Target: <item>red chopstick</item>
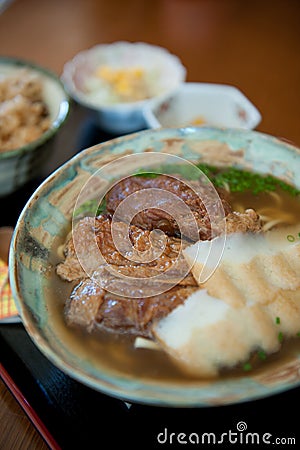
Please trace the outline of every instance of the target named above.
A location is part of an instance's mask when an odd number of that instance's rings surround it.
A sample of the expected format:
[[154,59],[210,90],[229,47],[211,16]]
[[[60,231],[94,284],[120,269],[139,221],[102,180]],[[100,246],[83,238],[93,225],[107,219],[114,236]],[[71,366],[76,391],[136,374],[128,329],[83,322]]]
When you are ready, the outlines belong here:
[[45,425],[41,420],[33,408],[22,393],[2,364],[0,362],[0,375],[3,381],[11,392],[31,421],[36,428],[39,432],[51,450],[61,450],[61,448],[51,434]]

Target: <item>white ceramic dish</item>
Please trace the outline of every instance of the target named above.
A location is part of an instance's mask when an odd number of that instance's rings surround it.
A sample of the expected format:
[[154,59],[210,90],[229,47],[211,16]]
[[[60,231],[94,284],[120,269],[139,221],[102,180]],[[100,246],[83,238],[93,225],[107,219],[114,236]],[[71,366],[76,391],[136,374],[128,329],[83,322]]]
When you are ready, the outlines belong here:
[[[135,131],[146,127],[142,111],[146,104],[151,103],[155,104],[165,100],[172,94],[185,79],[186,71],[178,57],[161,47],[139,42],[135,43],[122,41],[109,44],[97,45],[87,50],[82,51],[64,65],[63,72],[61,78],[69,94],[79,103],[95,112],[99,126],[106,131],[119,134]],[[141,68],[147,79],[147,84],[150,90],[150,98],[137,101],[119,101],[113,94],[108,92],[108,85],[102,82],[96,74],[98,69],[105,66],[114,69],[125,70],[134,67]]]
[[175,94],[169,99],[157,105],[145,105],[144,112],[144,116],[148,127],[152,128],[167,127],[177,127],[193,125],[200,125],[204,124],[213,126],[224,127],[248,129],[253,129],[258,125],[261,120],[261,116],[258,110],[242,92],[233,86],[209,83],[196,83],[188,82],[182,84]]

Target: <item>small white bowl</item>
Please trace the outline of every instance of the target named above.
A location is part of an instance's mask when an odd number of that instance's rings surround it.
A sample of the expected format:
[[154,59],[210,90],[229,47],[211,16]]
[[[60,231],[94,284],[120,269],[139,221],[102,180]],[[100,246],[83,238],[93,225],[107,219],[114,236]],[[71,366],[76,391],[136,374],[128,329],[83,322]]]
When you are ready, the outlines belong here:
[[170,98],[165,101],[155,105],[146,105],[144,109],[144,115],[146,123],[149,128],[170,127],[183,127],[191,125],[200,125],[204,124],[213,126],[234,128],[253,129],[258,125],[261,120],[261,115],[257,109],[240,90],[235,87],[228,85],[208,83],[198,83],[188,82],[182,84],[175,94]]
[[[122,41],[109,44],[97,45],[87,50],[82,51],[64,65],[63,72],[61,78],[68,93],[80,104],[96,112],[98,124],[102,129],[114,133],[126,133],[136,131],[146,127],[143,113],[143,109],[147,103],[155,103],[165,101],[178,87],[185,80],[186,70],[179,58],[164,48],[140,42],[135,43]],[[138,101],[120,101],[112,90],[96,74],[98,69],[105,66],[114,69],[122,69],[127,70],[133,67],[140,67],[147,78],[147,85],[150,91],[150,98],[143,99]]]

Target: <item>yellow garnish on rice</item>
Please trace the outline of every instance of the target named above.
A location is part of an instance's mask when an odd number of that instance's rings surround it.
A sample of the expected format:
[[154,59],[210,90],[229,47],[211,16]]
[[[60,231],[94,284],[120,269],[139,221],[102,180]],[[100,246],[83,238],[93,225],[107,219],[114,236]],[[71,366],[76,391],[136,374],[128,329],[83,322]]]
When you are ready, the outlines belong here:
[[95,75],[102,80],[106,82],[116,95],[120,96],[123,100],[130,101],[142,100],[148,97],[148,92],[145,75],[145,70],[139,66],[135,66],[124,68],[114,67],[107,65],[102,65],[96,69]]

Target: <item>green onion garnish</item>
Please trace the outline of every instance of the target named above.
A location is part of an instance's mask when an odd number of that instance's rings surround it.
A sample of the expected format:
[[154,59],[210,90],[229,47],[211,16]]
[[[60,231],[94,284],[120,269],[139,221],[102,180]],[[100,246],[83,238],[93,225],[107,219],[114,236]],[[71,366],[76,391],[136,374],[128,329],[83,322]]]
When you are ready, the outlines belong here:
[[288,236],[287,234],[287,240],[290,242],[294,242],[295,241],[295,237],[294,236],[289,234]]
[[261,350],[257,352],[257,354],[259,358],[259,359],[264,360],[265,360],[267,356],[265,352],[262,350]]
[[250,362],[248,362],[243,365],[243,370],[246,371],[250,371],[252,368],[252,366]]

